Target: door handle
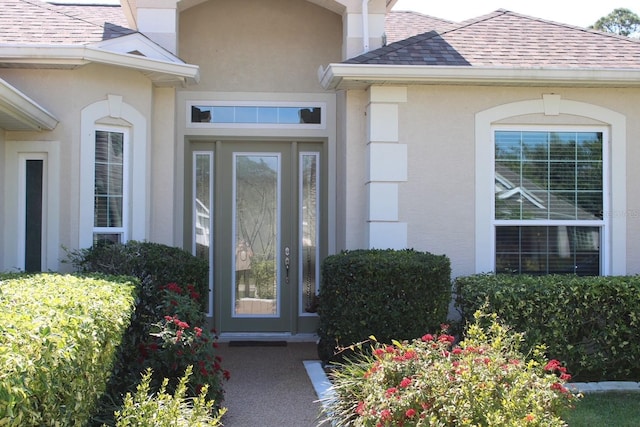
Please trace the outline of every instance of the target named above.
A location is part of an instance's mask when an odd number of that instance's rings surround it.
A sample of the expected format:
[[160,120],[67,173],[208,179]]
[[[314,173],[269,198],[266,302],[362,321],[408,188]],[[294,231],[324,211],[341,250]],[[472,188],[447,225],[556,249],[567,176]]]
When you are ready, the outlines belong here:
[[285,278],[285,283],[289,285],[289,279],[290,261],[290,256],[289,258],[290,253],[290,249],[289,247],[285,247],[285,256],[284,260],[286,277]]

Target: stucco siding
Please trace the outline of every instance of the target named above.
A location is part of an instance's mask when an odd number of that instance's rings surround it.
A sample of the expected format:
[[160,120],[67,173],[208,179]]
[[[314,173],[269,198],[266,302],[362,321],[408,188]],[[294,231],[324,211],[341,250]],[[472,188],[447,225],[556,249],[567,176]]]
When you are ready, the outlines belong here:
[[200,66],[201,80],[197,90],[216,91],[269,92],[323,92],[317,77],[318,67],[341,60],[342,30],[342,17],[311,2],[292,0],[255,0],[233,1],[211,0],[182,12],[180,16],[179,56],[186,61]]
[[[640,137],[640,127],[635,119],[640,113],[640,90],[617,90],[553,88],[508,88],[441,86],[416,86],[409,89],[408,102],[400,107],[400,142],[408,144],[409,181],[400,185],[400,220],[408,223],[408,247],[450,256],[454,276],[474,273],[475,245],[474,217],[476,208],[475,191],[475,114],[492,107],[524,100],[541,99],[543,94],[551,93],[558,94],[564,99],[577,101],[611,109],[627,117],[627,211],[609,214],[627,216],[627,269],[629,274],[640,272],[640,245],[634,237],[640,227],[639,170],[634,166],[640,155],[640,148],[637,143]],[[502,123],[514,124],[583,125],[603,125],[596,120],[570,115],[548,116],[537,114],[509,118]]]
[[[30,142],[40,142],[59,141],[59,165],[50,165],[59,171],[60,186],[58,194],[48,195],[57,198],[59,205],[59,216],[58,233],[60,246],[72,249],[77,248],[79,239],[80,183],[92,177],[82,177],[80,172],[81,144],[80,126],[82,109],[90,104],[105,100],[108,95],[122,96],[123,102],[129,104],[147,118],[152,115],[152,103],[151,82],[141,73],[116,67],[96,65],[89,65],[73,70],[22,70],[6,69],[2,71],[2,78],[36,101],[54,115],[60,122],[53,131],[37,132],[6,132],[6,140],[19,147],[21,141]],[[106,117],[98,121],[102,124],[121,126],[130,126],[125,120]],[[67,256],[61,248],[57,256],[61,260]],[[70,267],[66,264],[61,264],[59,269],[64,270]],[[145,129],[145,134],[149,135],[149,129]],[[164,156],[174,156],[171,153]]]
[[344,146],[344,156],[341,160],[343,167],[341,173],[344,184],[338,188],[344,188],[345,204],[344,208],[345,230],[345,249],[358,249],[367,247],[366,236],[366,179],[367,162],[366,119],[365,113],[368,102],[368,93],[364,91],[349,91],[346,95],[346,109],[345,116],[340,118],[346,124],[346,138],[342,142]]

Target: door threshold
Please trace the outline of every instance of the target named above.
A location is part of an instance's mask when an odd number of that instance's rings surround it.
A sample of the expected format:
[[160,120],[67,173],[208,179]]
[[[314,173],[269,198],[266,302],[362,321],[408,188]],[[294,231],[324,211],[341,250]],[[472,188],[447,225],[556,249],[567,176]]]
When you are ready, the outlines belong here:
[[302,334],[280,333],[257,333],[235,332],[229,332],[225,333],[223,332],[218,334],[218,342],[224,343],[228,343],[232,341],[239,342],[283,342],[287,343],[298,342],[313,342],[317,343],[318,339],[317,334],[310,333]]

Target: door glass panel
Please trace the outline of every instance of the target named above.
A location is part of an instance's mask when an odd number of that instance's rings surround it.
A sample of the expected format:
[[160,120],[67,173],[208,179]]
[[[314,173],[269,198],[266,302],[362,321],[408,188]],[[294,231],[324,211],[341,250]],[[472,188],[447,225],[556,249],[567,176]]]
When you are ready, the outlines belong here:
[[300,153],[300,181],[299,185],[301,206],[300,236],[300,266],[301,278],[300,282],[301,314],[317,312],[318,268],[318,216],[319,198],[317,169],[318,167],[319,153]]
[[[213,270],[211,245],[213,238],[213,196],[213,153],[209,152],[194,152],[193,156],[193,181],[194,185],[193,226],[192,251],[197,257],[203,259],[208,263],[210,272]],[[208,312],[210,316],[213,315],[213,288],[212,275],[209,275],[209,287]]]
[[278,317],[279,313],[279,271],[278,266],[279,240],[279,222],[280,154],[245,154],[234,155],[234,253],[232,258],[234,266],[233,311],[234,316]]
[[41,271],[42,265],[42,214],[43,188],[43,160],[26,160],[26,205],[25,209],[26,213],[25,218],[26,227],[25,232],[25,271],[30,272],[37,272]]

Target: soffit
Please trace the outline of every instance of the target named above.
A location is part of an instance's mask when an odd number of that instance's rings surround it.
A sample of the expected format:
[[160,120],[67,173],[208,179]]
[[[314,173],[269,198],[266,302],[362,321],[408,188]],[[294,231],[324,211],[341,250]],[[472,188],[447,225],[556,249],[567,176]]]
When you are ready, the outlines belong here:
[[52,130],[57,126],[58,120],[50,113],[17,89],[5,81],[0,78],[0,128],[12,131],[29,131]]

